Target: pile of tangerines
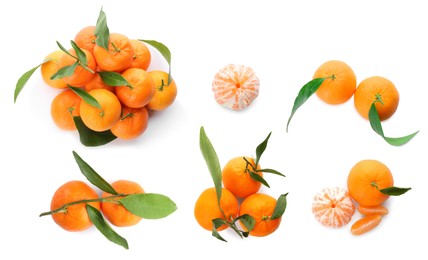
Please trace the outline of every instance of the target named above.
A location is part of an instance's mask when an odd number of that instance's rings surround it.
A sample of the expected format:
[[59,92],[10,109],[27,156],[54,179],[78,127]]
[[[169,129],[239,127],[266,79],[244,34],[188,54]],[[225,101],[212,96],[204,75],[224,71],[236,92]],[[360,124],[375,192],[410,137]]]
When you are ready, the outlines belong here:
[[[81,119],[84,125],[95,134],[107,131],[115,137],[128,140],[136,138],[143,134],[148,125],[149,111],[161,111],[170,106],[175,100],[177,93],[177,87],[169,72],[157,70],[147,71],[151,63],[151,54],[147,44],[153,45],[156,49],[164,51],[163,55],[170,61],[170,54],[168,48],[159,42],[143,40],[131,39],[121,33],[110,33],[107,27],[105,13],[101,10],[96,26],[88,26],[78,31],[71,43],[72,48],[66,49],[58,42],[59,49],[49,54],[41,65],[41,71],[42,77],[46,84],[61,91],[53,100],[51,106],[51,116],[55,124],[61,129],[82,131],[76,123],[76,119]],[[18,83],[15,98],[23,86]]]
[[[231,227],[241,238],[249,235],[260,237],[266,236],[277,230],[281,222],[282,216],[286,208],[286,198],[287,194],[280,195],[278,200],[267,194],[259,192],[262,184],[268,187],[270,187],[263,177],[263,172],[268,172],[283,176],[280,172],[272,169],[262,169],[259,164],[260,158],[266,147],[270,135],[257,147],[256,151],[257,157],[253,158],[245,156],[235,157],[228,161],[221,171],[219,167],[218,159],[214,150],[203,128],[201,128],[201,150],[211,172],[215,186],[204,190],[197,199],[194,208],[194,215],[197,222],[201,227],[212,232],[213,236],[221,240],[226,241],[218,232]],[[237,222],[241,225],[242,230],[238,229]],[[215,169],[219,170],[213,173],[213,164]]]

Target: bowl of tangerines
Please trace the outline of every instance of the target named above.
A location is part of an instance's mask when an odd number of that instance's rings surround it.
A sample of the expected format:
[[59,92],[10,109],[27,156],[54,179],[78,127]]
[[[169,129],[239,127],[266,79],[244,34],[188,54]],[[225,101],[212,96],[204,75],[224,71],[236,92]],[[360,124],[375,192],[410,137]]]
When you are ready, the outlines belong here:
[[[56,126],[61,129],[71,131],[77,130],[79,134],[81,143],[87,146],[97,146],[106,144],[118,138],[127,140],[134,139],[142,135],[147,129],[150,111],[161,111],[169,107],[175,100],[177,93],[177,87],[171,75],[171,54],[168,48],[163,44],[153,40],[131,39],[121,33],[110,33],[105,13],[101,9],[96,25],[91,25],[83,28],[75,34],[74,40],[70,40],[71,48],[64,47],[61,43],[57,42],[59,49],[48,54],[42,63],[23,74],[17,83],[14,95],[15,103],[19,94],[34,72],[40,67],[42,78],[47,85],[60,91],[53,100],[51,106],[51,116]],[[147,71],[153,59],[148,45],[153,47],[163,55],[169,66],[168,72],[159,70]]]

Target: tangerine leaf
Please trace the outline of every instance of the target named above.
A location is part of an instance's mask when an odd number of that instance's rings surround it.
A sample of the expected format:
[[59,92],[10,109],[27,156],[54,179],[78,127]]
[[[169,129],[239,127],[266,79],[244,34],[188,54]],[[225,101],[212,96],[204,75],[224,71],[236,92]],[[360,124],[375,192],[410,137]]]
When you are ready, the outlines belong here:
[[411,134],[401,137],[385,137],[383,129],[381,123],[380,118],[375,105],[376,101],[371,104],[371,106],[369,112],[369,121],[372,128],[376,133],[382,137],[385,141],[391,145],[396,146],[400,146],[405,144],[411,140],[419,131],[417,131]]
[[99,210],[89,204],[86,204],[86,209],[89,217],[91,221],[94,225],[108,240],[125,248],[125,249],[129,249],[129,247],[126,239],[117,234],[105,220]]
[[264,152],[267,146],[268,141],[271,135],[271,132],[270,132],[264,141],[257,146],[256,151],[256,160],[255,164],[257,168],[257,164],[258,165],[261,158],[261,156]]
[[85,90],[81,88],[75,87],[69,85],[68,87],[84,101],[88,104],[96,108],[101,109],[103,109],[102,108],[98,101],[86,91]]
[[55,80],[60,79],[67,76],[71,76],[74,72],[78,65],[78,61],[77,61],[71,65],[67,66],[65,66],[61,68],[49,78],[52,80]]
[[284,175],[278,171],[277,171],[273,169],[259,169],[255,171],[258,172],[265,172],[274,174],[279,175],[285,177],[285,175]]
[[86,55],[78,45],[73,41],[71,41],[72,48],[75,50],[77,56],[79,61],[85,66],[87,66],[87,59]]
[[166,47],[163,43],[153,40],[146,40],[140,39],[138,40],[146,43],[152,46],[158,50],[165,59],[167,62],[169,67],[168,78],[168,85],[170,84],[172,80],[171,71],[171,53],[167,46]]
[[392,186],[394,187],[390,187],[378,190],[384,194],[392,196],[399,196],[405,193],[410,190],[412,189],[410,188],[404,188],[396,187]]
[[275,208],[273,213],[271,217],[271,221],[272,220],[282,217],[286,209],[287,204],[287,200],[286,198],[288,194],[288,193],[280,195],[277,200]]
[[222,178],[221,174],[222,174],[218,157],[216,152],[211,142],[207,136],[203,127],[200,127],[200,149],[208,167],[210,173],[215,186],[218,204],[220,206],[220,200],[222,192]]
[[257,174],[250,170],[248,172],[250,176],[253,180],[257,181],[270,188],[269,184],[265,181],[263,177]]
[[107,50],[108,50],[109,36],[109,29],[107,25],[107,19],[105,14],[102,8],[101,8],[98,19],[97,18],[96,28],[94,33],[96,37],[95,43],[99,46]]
[[163,218],[169,215],[174,212],[177,208],[176,204],[172,200],[166,196],[160,194],[148,193],[144,193],[142,194],[135,194],[129,195],[119,200],[120,203],[129,211],[135,215],[139,216],[146,219],[158,219]]
[[84,123],[81,118],[80,116],[75,116],[73,118],[80,137],[80,142],[84,145],[90,147],[92,147],[104,145],[116,139],[117,137],[109,130],[104,131],[102,132],[98,132],[88,128]]
[[[254,227],[256,222],[254,218],[250,215],[246,214],[240,216],[238,216],[237,219],[238,220],[242,221],[241,222],[245,227],[248,231],[250,231],[255,228]],[[243,235],[245,236],[244,233]]]
[[228,224],[223,219],[219,218],[215,219],[213,219],[212,222],[213,223],[212,236],[213,236],[222,241],[227,242],[227,240],[226,240],[221,236],[217,230],[219,227],[225,224]]
[[98,174],[91,166],[87,163],[74,151],[73,150],[73,155],[82,173],[88,180],[90,182],[97,187],[103,191],[116,195],[118,194],[113,187]]
[[15,89],[14,94],[14,103],[16,103],[17,98],[19,94],[22,90],[35,71],[42,65],[47,62],[53,60],[51,59],[46,59],[40,64],[26,72],[18,79]]
[[299,107],[301,107],[309,98],[311,96],[316,92],[323,82],[324,82],[325,78],[315,78],[304,85],[300,90],[294,102],[293,108],[287,123],[286,131],[288,132],[288,127],[292,118]]
[[57,41],[56,42],[57,44],[60,49],[67,54],[72,57],[76,59],[78,58],[76,57],[70,53],[67,49],[65,49],[61,43]]
[[110,86],[127,86],[131,84],[120,74],[115,72],[105,71],[100,71],[102,72],[98,72],[104,83]]

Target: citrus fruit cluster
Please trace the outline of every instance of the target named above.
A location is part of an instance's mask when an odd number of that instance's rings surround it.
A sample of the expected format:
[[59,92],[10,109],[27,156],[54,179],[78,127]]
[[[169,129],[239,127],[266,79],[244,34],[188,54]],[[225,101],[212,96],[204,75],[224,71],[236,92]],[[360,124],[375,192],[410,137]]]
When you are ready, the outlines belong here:
[[58,188],[55,192],[52,198],[49,212],[42,213],[40,216],[51,215],[55,223],[66,231],[74,232],[83,231],[95,225],[98,230],[109,240],[127,249],[129,248],[126,240],[115,232],[107,223],[107,221],[117,227],[127,227],[135,225],[143,218],[152,219],[164,218],[176,210],[176,204],[167,197],[163,195],[151,193],[145,193],[144,189],[136,182],[128,180],[118,180],[110,184],[99,175],[75,152],[73,152],[76,161],[82,173],[87,179],[87,180],[104,192],[99,197],[97,191],[85,182],[79,180],[75,180],[67,182]]
[[411,189],[395,187],[392,174],[388,167],[380,161],[374,160],[361,160],[352,167],[348,175],[347,184],[348,190],[339,187],[323,189],[315,195],[312,207],[312,211],[316,219],[325,226],[337,228],[346,225],[351,221],[356,209],[363,216],[353,224],[351,228],[352,235],[361,235],[375,228],[382,221],[382,216],[388,214],[388,209],[382,204],[391,196],[399,196]]
[[[213,236],[221,240],[226,241],[218,232],[231,227],[240,237],[254,236],[261,237],[266,236],[274,232],[279,226],[281,222],[282,216],[286,208],[286,199],[287,193],[282,195],[277,199],[267,194],[259,192],[261,185],[270,186],[263,177],[263,172],[268,172],[283,176],[280,172],[272,169],[264,169],[260,167],[259,163],[261,156],[266,148],[270,135],[257,147],[256,152],[257,158],[252,158],[245,156],[232,158],[221,170],[216,153],[203,128],[201,128],[200,143],[202,153],[210,170],[215,186],[208,188],[201,193],[196,201],[194,209],[194,215],[197,222],[201,227],[212,232]],[[237,226],[238,222],[242,230]]]
[[396,112],[399,102],[399,94],[397,89],[391,81],[383,77],[379,76],[369,77],[363,80],[357,85],[357,81],[355,73],[349,65],[342,61],[334,60],[330,60],[319,66],[315,72],[312,80],[303,86],[295,100],[287,125],[287,131],[290,122],[294,114],[299,107],[303,105],[310,96],[315,93],[323,101],[328,104],[336,105],[345,103],[354,96],[354,107],[362,117],[369,120],[373,130],[390,144],[397,146],[405,144],[413,138],[418,132],[402,137],[393,138],[385,136],[381,125],[381,121],[387,120]]
[[[101,10],[96,26],[86,26],[76,33],[69,49],[57,42],[60,49],[52,52],[48,55],[40,66],[42,77],[46,84],[61,91],[53,100],[51,104],[51,116],[56,126],[65,130],[78,130],[82,141],[82,135],[94,135],[102,138],[107,135],[108,137],[100,146],[116,138],[128,140],[137,138],[144,133],[148,125],[149,111],[161,111],[173,104],[177,94],[177,87],[169,71],[154,70],[148,71],[152,58],[151,52],[148,45],[157,48],[170,64],[171,54],[166,46],[156,41],[131,39],[121,33],[110,33],[107,24],[105,13]],[[29,79],[28,71],[19,81],[15,93],[15,99],[25,83],[22,79]]]

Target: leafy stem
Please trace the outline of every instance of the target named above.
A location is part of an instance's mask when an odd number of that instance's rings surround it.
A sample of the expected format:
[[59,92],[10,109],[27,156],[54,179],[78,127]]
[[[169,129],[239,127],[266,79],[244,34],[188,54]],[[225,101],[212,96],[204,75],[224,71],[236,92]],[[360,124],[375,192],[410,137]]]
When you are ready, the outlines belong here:
[[118,195],[113,195],[102,198],[92,199],[87,199],[79,200],[64,204],[60,207],[56,209],[46,212],[40,214],[39,217],[40,217],[53,214],[55,213],[66,212],[67,208],[74,205],[79,204],[85,203],[85,204],[93,202],[99,202],[108,201],[112,202],[112,199],[131,195],[132,194],[116,194]]

